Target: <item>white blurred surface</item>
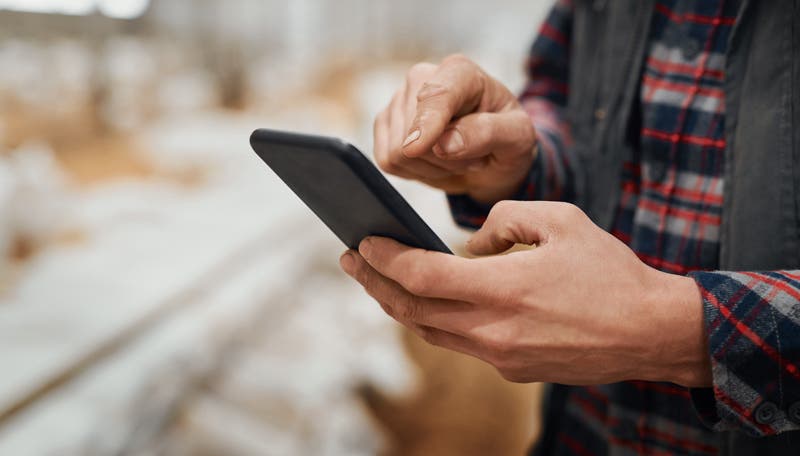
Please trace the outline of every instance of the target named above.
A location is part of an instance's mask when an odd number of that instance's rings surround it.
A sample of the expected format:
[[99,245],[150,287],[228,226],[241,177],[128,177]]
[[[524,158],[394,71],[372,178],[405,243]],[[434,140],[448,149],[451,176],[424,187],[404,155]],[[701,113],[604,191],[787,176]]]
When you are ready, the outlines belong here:
[[[157,31],[150,37],[118,37],[89,45],[73,38],[46,43],[21,39],[0,41],[0,100],[12,98],[27,110],[70,117],[79,103],[94,96],[97,80],[105,84],[101,114],[110,129],[130,135],[159,173],[149,179],[130,178],[88,187],[75,185],[56,168],[48,144],[30,142],[12,152],[0,150],[0,251],[8,248],[19,233],[46,240],[68,229],[84,233],[82,242],[48,245],[14,271],[12,284],[0,293],[0,361],[5,368],[0,380],[0,411],[6,410],[65,374],[74,376],[50,389],[0,425],[0,454],[376,454],[385,442],[354,393],[365,383],[394,396],[413,391],[415,374],[397,338],[396,327],[337,267],[342,245],[249,149],[248,136],[257,127],[283,128],[345,137],[371,155],[371,121],[401,82],[415,55],[434,56],[462,50],[515,90],[522,86],[522,60],[533,33],[549,2],[442,2],[292,1],[161,1],[145,16]],[[219,110],[219,71],[197,52],[235,44],[245,51],[249,106],[244,111]],[[443,195],[418,183],[390,179],[437,233],[452,247],[464,242],[467,235],[452,224]],[[349,93],[315,94],[308,88],[325,82],[324,67],[341,56],[355,57]],[[168,177],[201,170],[199,180],[189,186]],[[11,263],[0,258],[0,284]],[[409,55],[396,55],[401,42],[409,45]],[[191,41],[199,33],[211,33],[205,41]],[[0,115],[18,111],[0,104]]]

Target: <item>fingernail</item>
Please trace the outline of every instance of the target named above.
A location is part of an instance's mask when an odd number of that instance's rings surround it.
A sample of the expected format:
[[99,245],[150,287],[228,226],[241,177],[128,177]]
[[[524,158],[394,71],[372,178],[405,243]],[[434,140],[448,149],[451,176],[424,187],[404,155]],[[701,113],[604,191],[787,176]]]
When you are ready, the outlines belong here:
[[354,266],[354,260],[353,255],[349,252],[345,252],[340,258],[340,264],[342,268],[346,273],[351,274],[353,270]]
[[457,153],[464,149],[465,145],[463,137],[459,131],[454,129],[447,139],[443,145],[444,152],[449,155],[452,155]]
[[366,259],[369,257],[372,246],[372,244],[371,239],[368,237],[361,241],[361,242],[358,249],[360,254]]
[[432,149],[435,155],[441,158],[445,158],[445,154],[440,145],[438,143],[434,145]]
[[420,130],[418,129],[414,129],[408,136],[404,141],[401,147],[405,147],[409,145],[420,138],[421,134]]

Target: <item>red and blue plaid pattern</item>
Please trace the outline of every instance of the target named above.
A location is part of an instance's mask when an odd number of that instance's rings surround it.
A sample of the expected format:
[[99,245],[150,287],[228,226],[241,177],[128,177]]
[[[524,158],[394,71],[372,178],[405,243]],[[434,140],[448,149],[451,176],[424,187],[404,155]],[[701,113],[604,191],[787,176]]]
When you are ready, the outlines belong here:
[[[725,113],[723,86],[726,48],[739,6],[737,0],[661,0],[655,7],[640,87],[640,143],[634,156],[621,165],[622,191],[611,233],[629,245],[644,262],[669,273],[690,274],[697,282],[703,297],[714,383],[711,389],[691,390],[668,383],[631,382],[589,387],[571,387],[558,426],[555,453],[583,455],[640,453],[649,454],[716,454],[717,448],[713,430],[735,430],[761,436],[800,428],[800,271],[755,272],[710,272],[718,267],[719,235],[724,191],[723,170],[726,148],[724,133]],[[571,149],[570,129],[564,114],[568,95],[569,49],[573,5],[567,0],[558,0],[533,46],[528,63],[529,82],[520,100],[536,125],[540,150],[527,181],[515,199],[575,200],[574,178],[578,162]],[[464,226],[480,226],[488,209],[463,196],[449,196],[455,220]]]

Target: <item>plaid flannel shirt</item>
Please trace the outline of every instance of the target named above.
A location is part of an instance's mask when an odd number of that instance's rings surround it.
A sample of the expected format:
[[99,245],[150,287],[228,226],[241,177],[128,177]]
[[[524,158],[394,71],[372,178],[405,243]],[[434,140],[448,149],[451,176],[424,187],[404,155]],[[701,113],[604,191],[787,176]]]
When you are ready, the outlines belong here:
[[[723,87],[726,49],[739,6],[738,0],[663,0],[656,3],[640,84],[639,112],[639,146],[635,155],[621,164],[622,191],[611,233],[626,243],[646,263],[666,272],[693,276],[702,294],[713,376],[713,388],[690,390],[673,384],[636,381],[585,387],[569,387],[566,404],[557,425],[556,454],[713,454],[718,451],[714,431],[733,430],[759,436],[800,429],[800,271],[718,272],[719,236],[724,185],[723,172],[726,148],[724,133],[725,112]],[[514,199],[575,201],[574,179],[580,164],[571,149],[570,128],[564,116],[568,95],[569,47],[573,8],[570,0],[559,0],[543,25],[531,51],[527,67],[529,81],[520,99],[536,127],[540,149],[527,180]],[[483,223],[489,208],[460,195],[448,195],[455,220],[463,226],[476,227]]]

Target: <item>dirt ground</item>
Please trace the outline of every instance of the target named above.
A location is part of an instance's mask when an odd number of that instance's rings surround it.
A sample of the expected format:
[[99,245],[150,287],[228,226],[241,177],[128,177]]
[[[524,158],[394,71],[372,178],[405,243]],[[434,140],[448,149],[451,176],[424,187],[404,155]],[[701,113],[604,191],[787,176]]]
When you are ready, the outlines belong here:
[[541,385],[524,385],[507,382],[491,367],[473,358],[429,345],[408,331],[404,334],[404,342],[409,355],[419,367],[422,381],[418,392],[414,397],[400,400],[387,398],[374,391],[364,391],[363,395],[372,413],[387,431],[391,444],[390,456],[399,455],[513,455],[525,454],[538,432],[538,412],[541,394]]

